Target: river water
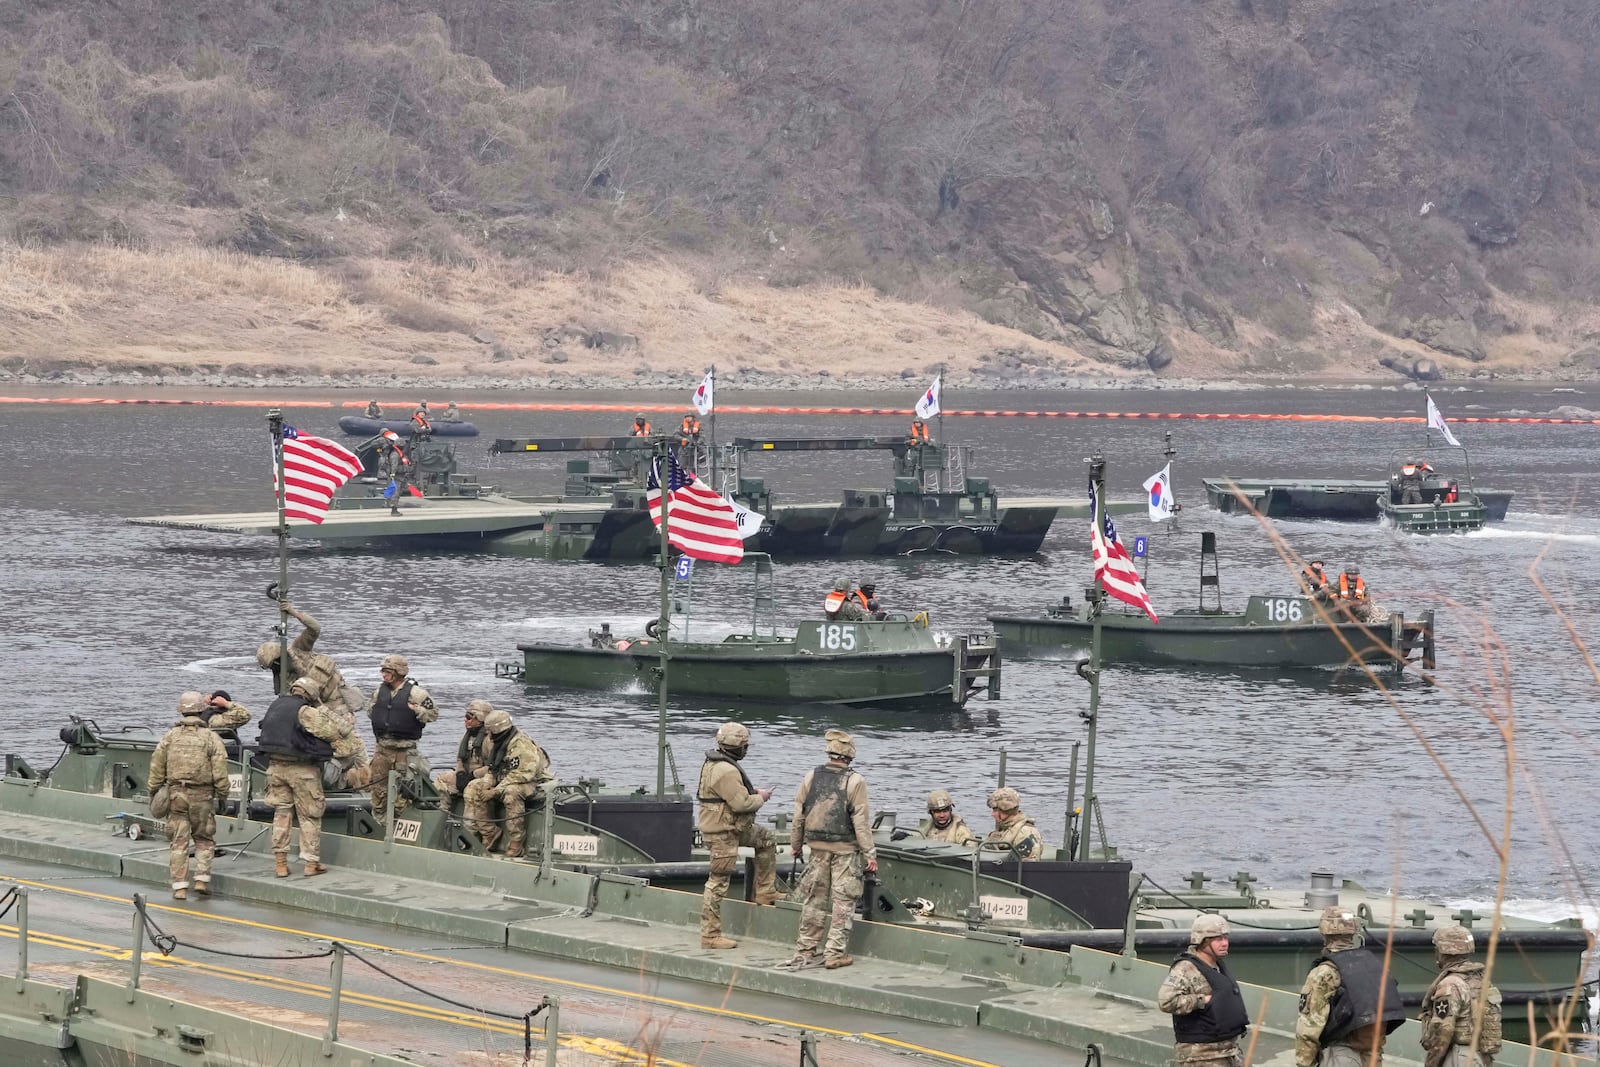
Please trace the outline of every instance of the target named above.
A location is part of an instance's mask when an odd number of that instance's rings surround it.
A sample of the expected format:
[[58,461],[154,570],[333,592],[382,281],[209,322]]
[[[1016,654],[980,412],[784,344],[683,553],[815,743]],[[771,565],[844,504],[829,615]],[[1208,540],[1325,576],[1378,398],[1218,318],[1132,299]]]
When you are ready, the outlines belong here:
[[[1196,868],[1218,877],[1247,869],[1280,897],[1297,897],[1312,869],[1452,901],[1492,900],[1509,802],[1508,897],[1532,915],[1592,913],[1596,872],[1600,685],[1582,646],[1600,632],[1593,587],[1600,565],[1600,500],[1593,490],[1600,426],[1457,424],[1479,484],[1515,490],[1509,521],[1475,534],[1423,539],[1368,525],[1257,522],[1208,510],[1198,479],[1209,476],[1383,478],[1393,449],[1421,443],[1421,424],[949,417],[945,438],[978,446],[976,468],[1005,493],[1082,497],[1088,454],[1106,456],[1111,497],[1129,500],[1162,464],[1163,431],[1173,431],[1180,519],[1174,532],[1132,515],[1118,521],[1123,538],[1151,536],[1149,587],[1159,611],[1193,605],[1200,531],[1218,532],[1224,602],[1294,587],[1274,539],[1337,570],[1357,562],[1377,599],[1393,609],[1438,611],[1439,667],[1432,686],[1413,673],[1383,686],[1349,674],[1245,675],[1184,670],[1108,669],[1102,687],[1097,777],[1107,835],[1137,867],[1168,886]],[[68,712],[89,713],[105,726],[165,726],[181,690],[223,688],[261,715],[271,693],[251,654],[277,617],[262,591],[276,573],[273,541],[125,525],[126,515],[268,509],[271,501],[265,401],[238,406],[0,404],[0,494],[7,538],[0,566],[10,638],[0,665],[0,747],[48,767]],[[446,712],[423,741],[435,764],[451,760],[463,705],[478,696],[510,709],[550,752],[559,776],[654,785],[656,712],[648,694],[526,693],[491,670],[524,639],[580,639],[598,621],[635,633],[656,610],[656,573],[648,566],[540,562],[479,555],[380,553],[295,546],[291,566],[295,601],[318,616],[348,679],[370,692],[383,654],[400,651]],[[1009,778],[1050,840],[1062,839],[1071,745],[1083,739],[1087,688],[1062,661],[1007,664],[1001,702],[973,701],[966,714],[731,707],[673,701],[669,732],[678,771],[691,782],[717,723],[737,714],[753,728],[748,773],[787,800],[804,769],[821,759],[821,732],[834,723],[853,729],[876,807],[915,821],[930,787],[948,787],[975,828],[987,824],[984,800],[1006,751]],[[811,617],[836,577],[874,578],[886,607],[929,610],[936,630],[984,629],[986,613],[1043,606],[1091,580],[1086,523],[1059,522],[1037,558],[936,558],[780,564],[779,616]],[[1422,395],[1406,388],[948,394],[950,408],[1420,415]],[[680,396],[456,393],[485,436],[458,446],[463,467],[508,490],[556,492],[563,477],[559,458],[486,456],[492,437],[622,432],[625,413],[472,411],[473,401],[680,402]],[[753,468],[788,501],[834,499],[841,486],[883,486],[890,474],[880,453],[762,456]],[[1600,390],[1488,384],[1435,391],[1447,417],[1600,409]],[[716,433],[798,436],[903,432],[904,417],[727,414],[718,417]],[[705,633],[749,617],[745,581],[701,575],[694,595]],[[279,392],[292,425],[337,437],[335,403],[367,397]],[[741,395],[724,386],[724,404],[904,406],[901,395]]]

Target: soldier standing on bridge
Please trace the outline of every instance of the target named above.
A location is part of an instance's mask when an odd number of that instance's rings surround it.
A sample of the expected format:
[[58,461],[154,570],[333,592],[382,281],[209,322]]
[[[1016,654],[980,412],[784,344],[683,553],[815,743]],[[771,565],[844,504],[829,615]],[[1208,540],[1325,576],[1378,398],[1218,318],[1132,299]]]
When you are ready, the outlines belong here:
[[1425,1052],[1425,1067],[1489,1067],[1502,1045],[1502,1008],[1500,991],[1486,980],[1485,965],[1471,960],[1475,945],[1472,933],[1460,925],[1437,929],[1432,938],[1440,973],[1424,995],[1421,1016],[1423,1031],[1421,1045]]
[[1192,922],[1188,950],[1177,957],[1158,991],[1157,1003],[1160,1010],[1172,1015],[1175,1039],[1175,1062],[1182,1067],[1242,1067],[1243,1059],[1238,1040],[1249,1028],[1249,1018],[1239,985],[1229,972],[1224,959],[1229,953],[1229,927],[1220,915],[1202,913]]
[[1336,905],[1323,909],[1318,927],[1324,939],[1324,948],[1302,986],[1295,1029],[1295,1067],[1381,1067],[1383,1046],[1388,1032],[1399,1026],[1406,1018],[1395,977],[1385,972],[1384,962],[1377,954],[1355,947],[1356,921],[1353,912]]
[[162,737],[153,754],[148,784],[152,798],[164,786],[168,793],[165,831],[170,841],[169,869],[174,900],[185,900],[189,883],[188,852],[192,840],[195,852],[194,888],[199,895],[209,897],[211,870],[215,848],[215,815],[217,799],[226,800],[230,790],[226,750],[221,739],[204,722],[205,701],[200,691],[183,692],[178,703],[179,722]]
[[[382,683],[374,695],[368,709],[377,746],[370,767],[373,815],[381,823],[386,823],[388,800],[387,776],[392,769],[400,772],[402,780],[409,779],[413,771],[426,774],[428,766],[416,750],[425,725],[438,720],[438,709],[428,692],[409,676],[408,662],[401,656],[392,654],[383,659],[380,669]],[[403,790],[394,800],[394,812],[397,816],[407,805]]]
[[756,824],[756,814],[773,793],[771,789],[755,787],[739,764],[748,752],[750,736],[748,729],[738,722],[721,724],[715,736],[716,747],[707,751],[696,792],[699,802],[698,827],[710,854],[709,875],[703,892],[701,919],[701,947],[711,949],[735,948],[738,942],[722,934],[721,908],[737,865],[740,845],[754,848],[756,872],[755,903],[763,905],[773,904],[780,898],[776,888],[776,842],[770,830]]
[[[828,761],[808,772],[798,788],[791,832],[792,851],[798,859],[807,844],[812,850],[799,887],[803,908],[794,955],[779,967],[786,970],[804,970],[820,965],[832,970],[853,965],[853,958],[847,954],[849,935],[863,887],[863,873],[877,873],[866,779],[850,768],[857,750],[849,732],[830,728],[825,734]],[[825,956],[819,960],[816,951],[826,938]]]

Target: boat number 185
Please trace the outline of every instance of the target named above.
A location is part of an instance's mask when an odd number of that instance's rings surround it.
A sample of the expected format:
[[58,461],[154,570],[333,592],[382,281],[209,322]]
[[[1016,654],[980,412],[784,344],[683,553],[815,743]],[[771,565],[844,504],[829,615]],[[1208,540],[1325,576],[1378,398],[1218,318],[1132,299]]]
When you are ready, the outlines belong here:
[[1283,599],[1271,598],[1265,600],[1266,613],[1269,620],[1275,622],[1299,622],[1303,620],[1302,602],[1298,599]]
[[857,646],[856,633],[854,627],[849,625],[831,624],[822,626],[821,639],[821,647],[827,650],[841,651],[854,651]]

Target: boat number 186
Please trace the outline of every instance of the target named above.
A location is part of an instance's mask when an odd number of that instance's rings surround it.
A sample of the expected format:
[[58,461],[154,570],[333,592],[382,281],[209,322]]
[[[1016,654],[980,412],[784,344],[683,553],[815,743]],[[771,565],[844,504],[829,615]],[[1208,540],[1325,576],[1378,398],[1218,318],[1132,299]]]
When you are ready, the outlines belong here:
[[856,633],[854,627],[849,625],[831,624],[822,626],[821,639],[821,647],[828,650],[841,651],[854,651],[857,646]]
[[1266,613],[1269,620],[1275,622],[1299,622],[1303,620],[1302,602],[1298,599],[1283,599],[1271,598],[1265,600]]

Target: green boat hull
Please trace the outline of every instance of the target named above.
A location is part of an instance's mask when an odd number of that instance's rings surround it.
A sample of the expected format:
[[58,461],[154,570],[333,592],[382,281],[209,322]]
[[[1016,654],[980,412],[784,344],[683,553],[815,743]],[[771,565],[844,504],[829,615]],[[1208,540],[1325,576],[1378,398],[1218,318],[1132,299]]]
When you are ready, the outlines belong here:
[[[963,704],[978,681],[992,678],[991,692],[997,692],[998,655],[993,645],[965,636],[941,645],[920,622],[889,620],[865,622],[803,622],[793,638],[734,635],[721,642],[669,642],[667,659],[668,689],[673,695],[707,696],[736,701],[873,705],[916,703]],[[659,644],[635,642],[627,647],[580,647],[539,642],[520,644],[523,684],[597,690],[640,690],[654,693],[663,663]]]
[[[1293,597],[1251,597],[1245,612],[1177,613],[1164,616],[1158,625],[1145,616],[1107,612],[1100,617],[1103,660],[1112,663],[1189,664],[1222,667],[1265,668],[1314,668],[1352,665],[1361,662],[1403,667],[1409,652],[1420,648],[1431,660],[1432,638],[1431,612],[1418,626],[1408,626],[1397,612],[1387,624],[1370,627],[1355,621],[1325,622],[1311,601]],[[1010,656],[1030,657],[1088,650],[1092,637],[1093,621],[1082,610],[1072,615],[993,615],[989,617]]]

